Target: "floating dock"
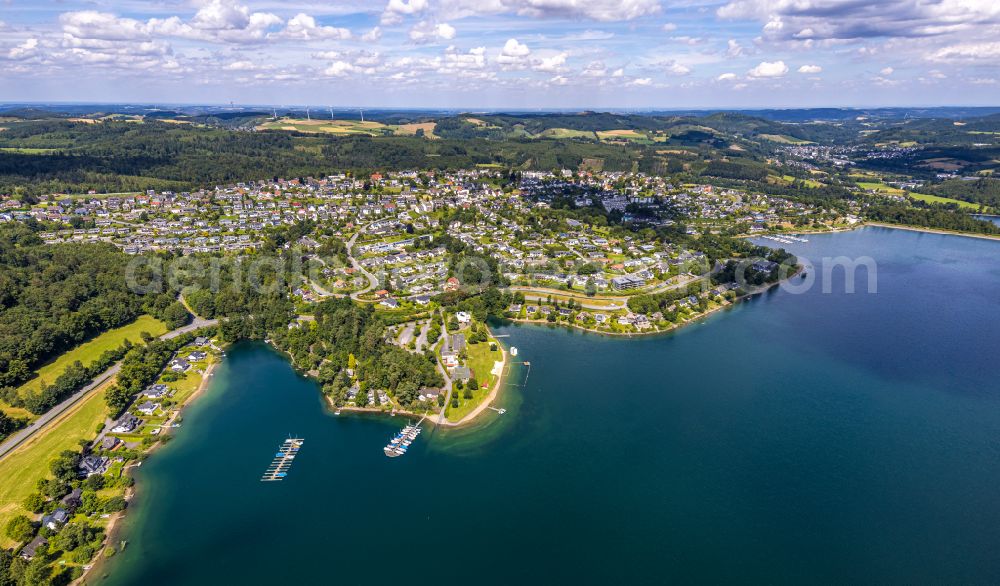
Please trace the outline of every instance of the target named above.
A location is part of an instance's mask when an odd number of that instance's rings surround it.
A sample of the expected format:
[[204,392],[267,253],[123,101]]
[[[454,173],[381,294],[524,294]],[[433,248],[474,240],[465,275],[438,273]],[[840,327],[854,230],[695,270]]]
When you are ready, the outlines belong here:
[[399,433],[395,435],[385,447],[383,452],[389,457],[397,457],[405,454],[412,443],[421,432],[420,423],[416,425],[406,425]]
[[273,481],[279,481],[284,479],[304,441],[302,438],[288,438],[279,447],[271,463],[260,480],[264,482]]

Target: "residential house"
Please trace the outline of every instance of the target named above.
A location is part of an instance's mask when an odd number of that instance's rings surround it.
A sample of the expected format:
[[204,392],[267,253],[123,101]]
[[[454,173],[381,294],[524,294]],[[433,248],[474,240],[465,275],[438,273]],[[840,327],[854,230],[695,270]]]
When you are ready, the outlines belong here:
[[126,413],[115,422],[111,430],[114,433],[129,433],[138,427],[140,420],[135,416],[129,413]]
[[78,465],[80,476],[87,477],[99,474],[104,474],[107,470],[109,458],[92,455],[88,455],[83,457]]

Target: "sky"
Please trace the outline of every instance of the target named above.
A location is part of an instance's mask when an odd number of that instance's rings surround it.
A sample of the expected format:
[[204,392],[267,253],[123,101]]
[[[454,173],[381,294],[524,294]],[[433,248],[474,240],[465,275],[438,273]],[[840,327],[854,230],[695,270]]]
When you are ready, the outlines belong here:
[[499,0],[0,0],[0,102],[31,101],[305,105],[351,107],[498,109],[758,108],[762,107],[1000,105],[1000,0]]

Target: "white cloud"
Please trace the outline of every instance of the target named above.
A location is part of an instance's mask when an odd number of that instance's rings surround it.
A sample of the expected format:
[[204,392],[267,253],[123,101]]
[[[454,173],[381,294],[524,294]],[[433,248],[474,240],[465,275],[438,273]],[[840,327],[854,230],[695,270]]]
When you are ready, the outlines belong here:
[[728,72],[722,74],[717,77],[717,81],[729,81],[736,80],[738,76],[734,73]]
[[451,17],[460,18],[473,15],[492,14],[513,14],[538,18],[580,18],[606,22],[631,20],[660,12],[661,8],[659,0],[441,0],[441,12]]
[[986,42],[982,43],[966,43],[947,46],[939,49],[926,56],[928,60],[940,62],[987,62],[1000,60],[1000,42]]
[[662,25],[662,30],[666,32],[671,32],[676,30],[677,29],[677,25],[673,23],[664,23],[666,24]]
[[238,61],[227,64],[224,69],[231,71],[249,71],[258,69],[259,67],[256,63],[249,61]]
[[[270,30],[285,23],[279,16],[264,12],[251,12],[248,7],[240,5],[232,0],[213,0],[200,8],[187,23],[179,17],[155,18],[144,21],[118,16],[114,14],[89,10],[66,12],[58,17],[63,31],[67,36],[79,39],[111,41],[129,41],[146,40],[161,37],[172,37],[213,42],[249,43],[263,41]],[[307,20],[311,18],[305,15],[299,15]],[[304,21],[298,20],[298,26]]]
[[665,70],[669,75],[678,76],[683,76],[687,75],[692,72],[690,68],[674,61],[672,61],[665,64]]
[[496,60],[505,70],[522,69],[526,67],[528,63],[528,58],[531,53],[530,48],[516,39],[512,38],[507,40],[499,55]]
[[502,50],[502,55],[513,57],[524,57],[529,55],[531,51],[525,44],[520,43],[517,39],[511,38],[505,44]]
[[624,72],[623,68],[619,68],[614,71],[611,76],[614,78],[620,78],[624,76]]
[[19,45],[11,48],[7,53],[7,58],[11,60],[23,60],[34,56],[37,52],[39,41],[35,38],[29,38]]
[[796,70],[801,74],[817,74],[823,72],[823,67],[816,65],[803,65]]
[[380,26],[376,26],[370,30],[366,32],[361,36],[361,40],[367,42],[376,42],[381,39],[382,33]]
[[605,77],[607,74],[607,67],[603,61],[592,61],[581,71],[581,76],[595,78]]
[[781,77],[787,74],[789,69],[785,63],[781,60],[773,62],[761,62],[759,65],[748,71],[748,75],[753,78],[774,78]]
[[381,23],[387,25],[398,24],[402,21],[404,17],[419,14],[425,11],[428,7],[428,0],[389,0],[389,1],[381,16]]
[[439,23],[435,24],[427,21],[422,21],[416,25],[410,30],[409,35],[410,40],[417,43],[426,43],[441,40],[450,40],[454,38],[456,34],[455,28],[446,23]]
[[639,86],[651,86],[654,81],[650,78],[646,77],[647,78],[638,78],[629,83],[630,85]]
[[354,65],[345,61],[333,61],[324,71],[325,75],[333,77],[344,77],[355,71]]
[[741,46],[739,42],[734,39],[729,39],[727,43],[727,48],[726,55],[731,58],[736,58],[745,55],[745,48]]
[[883,76],[889,76],[893,74],[895,70],[891,67],[886,67],[880,70],[880,74]]
[[564,70],[564,66],[569,53],[563,52],[556,55],[539,59],[532,66],[536,71],[553,72],[558,72]]
[[286,38],[306,41],[317,40],[344,40],[352,38],[351,32],[345,28],[317,25],[315,18],[300,12],[287,22],[285,29],[281,33],[269,35],[273,38]]

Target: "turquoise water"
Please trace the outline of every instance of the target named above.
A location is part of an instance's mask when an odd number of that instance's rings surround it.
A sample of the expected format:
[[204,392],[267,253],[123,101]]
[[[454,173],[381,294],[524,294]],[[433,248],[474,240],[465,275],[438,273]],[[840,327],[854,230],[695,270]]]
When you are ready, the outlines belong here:
[[[190,408],[176,439],[141,466],[138,497],[125,523],[128,548],[104,568],[111,584],[266,584],[280,583],[408,584],[660,584],[668,582],[811,583],[996,583],[1000,578],[1000,384],[994,367],[1000,344],[1000,242],[866,227],[851,233],[811,236],[809,243],[789,247],[817,263],[822,256],[873,256],[878,262],[878,294],[843,294],[841,271],[832,273],[833,294],[818,287],[800,296],[777,290],[672,335],[625,340],[537,326],[500,327],[532,367],[522,367],[502,401],[508,414],[488,413],[478,430],[425,432],[407,456],[388,460],[380,449],[402,420],[334,416],[325,410],[316,388],[263,345],[245,344],[232,349],[206,394]],[[285,482],[263,484],[258,480],[279,442],[290,433],[307,439]]]

